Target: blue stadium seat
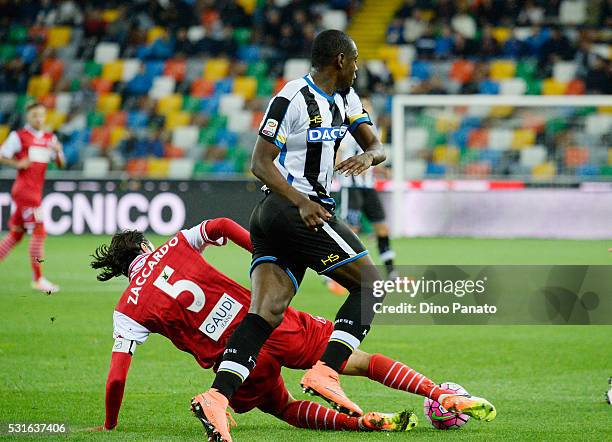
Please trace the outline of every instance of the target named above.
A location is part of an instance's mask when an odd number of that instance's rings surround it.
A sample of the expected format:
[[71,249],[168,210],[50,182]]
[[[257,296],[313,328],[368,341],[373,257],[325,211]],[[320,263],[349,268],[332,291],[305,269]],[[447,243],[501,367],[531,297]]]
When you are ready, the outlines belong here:
[[412,64],[411,77],[421,80],[426,80],[430,78],[431,74],[431,63],[426,61],[415,60]]
[[148,93],[152,86],[152,78],[147,74],[137,74],[130,81],[126,83],[126,89],[125,89],[128,94],[139,95],[144,95]]
[[585,165],[576,168],[576,174],[580,176],[595,176],[599,175],[600,171],[599,167],[595,165]]
[[148,124],[149,119],[147,113],[142,111],[132,111],[128,112],[127,119],[127,126],[133,128],[146,128]]
[[446,167],[440,164],[428,163],[427,165],[426,174],[429,175],[444,175],[446,172]]
[[238,58],[242,61],[249,62],[260,61],[260,50],[259,46],[255,45],[247,45],[241,46],[238,50]]
[[220,129],[217,134],[217,138],[216,143],[221,146],[232,147],[236,145],[238,141],[238,135],[235,133],[227,129]]
[[486,94],[495,95],[499,94],[500,88],[500,86],[498,82],[493,81],[489,80],[484,80],[486,81],[482,81],[479,85],[479,92],[482,94]]
[[468,136],[470,129],[469,127],[465,127],[451,133],[451,140],[453,144],[457,145],[463,151],[467,146]]
[[31,44],[24,44],[16,46],[16,54],[23,59],[24,62],[28,64],[32,62],[36,59],[37,55],[37,50],[35,45]]
[[217,96],[211,96],[213,97],[202,98],[200,108],[201,112],[205,113],[206,114],[214,114],[218,111],[219,101],[219,97]]
[[215,95],[219,96],[224,94],[228,94],[232,93],[233,83],[233,79],[231,78],[225,78],[215,82]]
[[165,63],[162,61],[149,61],[145,63],[145,70],[146,74],[149,78],[153,79],[154,77],[163,76],[164,69]]

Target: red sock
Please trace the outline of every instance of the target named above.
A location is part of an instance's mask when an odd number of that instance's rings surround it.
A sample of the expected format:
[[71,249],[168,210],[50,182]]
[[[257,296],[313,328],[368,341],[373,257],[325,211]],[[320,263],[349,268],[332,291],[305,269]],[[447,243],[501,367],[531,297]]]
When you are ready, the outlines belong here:
[[441,389],[432,381],[422,374],[417,372],[413,369],[398,361],[395,361],[381,354],[372,355],[368,369],[368,378],[381,383],[390,388],[406,391],[436,400],[438,399],[441,394],[455,394],[452,391]]
[[319,430],[335,430],[360,431],[359,418],[351,417],[342,413],[339,413],[331,409],[310,401],[295,401],[288,405],[282,413],[280,418],[291,425],[300,428]]
[[44,232],[37,231],[36,227],[29,242],[29,252],[33,274],[33,280],[36,281],[42,276],[42,263],[44,259],[44,242],[46,236]]
[[0,261],[2,261],[10,252],[14,247],[23,237],[25,232],[20,232],[10,231],[4,238],[0,243]]

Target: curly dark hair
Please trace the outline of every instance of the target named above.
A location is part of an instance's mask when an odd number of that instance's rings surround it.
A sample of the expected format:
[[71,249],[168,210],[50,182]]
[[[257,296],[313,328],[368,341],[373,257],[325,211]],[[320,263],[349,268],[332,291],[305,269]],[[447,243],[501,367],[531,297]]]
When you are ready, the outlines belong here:
[[93,259],[90,264],[93,269],[102,269],[96,278],[100,281],[107,281],[114,277],[117,277],[121,275],[128,276],[128,272],[129,266],[136,256],[142,253],[141,244],[148,242],[143,233],[136,230],[127,230],[114,235],[111,241],[110,245],[104,244],[98,247],[91,256]]

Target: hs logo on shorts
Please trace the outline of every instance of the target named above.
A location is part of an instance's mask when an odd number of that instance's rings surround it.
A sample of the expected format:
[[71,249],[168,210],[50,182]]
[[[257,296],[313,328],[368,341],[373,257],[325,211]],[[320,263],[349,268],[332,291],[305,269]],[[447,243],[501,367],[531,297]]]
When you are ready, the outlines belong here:
[[321,259],[321,262],[326,266],[336,261],[340,258],[339,255],[335,254],[329,254],[326,259]]

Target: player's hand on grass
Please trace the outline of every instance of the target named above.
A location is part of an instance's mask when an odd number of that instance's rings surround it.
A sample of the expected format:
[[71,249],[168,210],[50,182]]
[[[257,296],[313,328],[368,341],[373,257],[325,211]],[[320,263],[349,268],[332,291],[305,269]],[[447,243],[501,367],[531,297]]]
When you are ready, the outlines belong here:
[[316,229],[320,226],[325,222],[332,218],[332,215],[319,204],[308,199],[304,199],[303,202],[298,205],[299,212],[302,219],[308,228],[312,229]]
[[16,161],[15,166],[17,170],[27,169],[30,165],[31,163],[29,159],[23,159]]
[[365,152],[358,155],[353,156],[342,162],[338,164],[335,168],[336,171],[347,176],[353,176],[360,175],[365,172],[368,168],[372,166],[373,162],[373,155],[369,152]]
[[99,426],[92,427],[88,428],[85,428],[78,431],[87,432],[95,432],[112,431],[115,429],[113,428],[109,429],[104,426],[105,425],[101,425]]

